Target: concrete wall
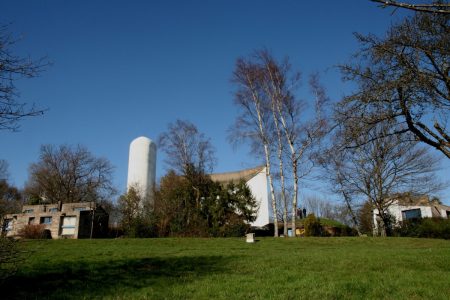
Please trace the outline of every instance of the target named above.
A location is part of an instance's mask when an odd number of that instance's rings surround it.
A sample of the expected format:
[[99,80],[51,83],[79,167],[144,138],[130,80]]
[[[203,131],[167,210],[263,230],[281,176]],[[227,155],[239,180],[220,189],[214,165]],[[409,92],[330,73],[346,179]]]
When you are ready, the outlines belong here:
[[[51,224],[43,224],[45,230],[49,231],[52,239],[63,238],[78,238],[89,237],[90,233],[91,220],[91,212],[94,207],[94,203],[85,202],[87,203],[72,203],[62,204],[61,211],[58,204],[44,205],[27,205],[23,206],[22,213],[18,214],[9,214],[3,217],[2,234],[3,234],[9,237],[18,236],[21,229],[28,225],[33,225],[42,224],[45,218],[51,217]],[[96,233],[107,230],[108,222],[108,215],[101,209],[97,209],[94,227]],[[74,225],[74,235],[62,236],[62,225],[64,217],[75,217],[76,221]],[[12,220],[12,230],[4,232],[4,225],[6,220]],[[103,225],[99,226],[100,221]]]
[[263,168],[258,174],[246,182],[256,200],[258,206],[257,219],[250,225],[257,227],[261,227],[266,225],[270,223],[269,214],[269,205],[268,186],[265,168]]
[[[395,222],[398,223],[403,221],[403,211],[407,210],[420,209],[421,214],[421,218],[432,218],[433,216],[432,210],[432,206],[420,205],[411,205],[409,206],[405,205],[401,205],[394,201],[388,208],[388,212],[395,218]],[[377,216],[379,213],[378,209],[373,209],[373,216],[374,232],[378,231],[377,224]],[[447,219],[447,210],[441,208],[439,209],[440,217]]]
[[127,179],[127,190],[133,187],[137,189],[143,199],[148,197],[152,200],[153,194],[153,189],[155,184],[156,172],[156,146],[154,142],[145,137],[139,137],[131,142],[129,152],[128,176]]

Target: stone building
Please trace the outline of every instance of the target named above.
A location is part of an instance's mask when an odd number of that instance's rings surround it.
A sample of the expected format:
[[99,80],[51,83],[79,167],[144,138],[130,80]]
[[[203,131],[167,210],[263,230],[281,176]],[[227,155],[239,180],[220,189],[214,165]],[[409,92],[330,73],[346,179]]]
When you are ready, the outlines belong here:
[[93,202],[85,202],[81,203],[48,204],[32,205],[23,205],[22,213],[16,214],[8,214],[3,217],[1,231],[2,236],[11,237],[19,236],[19,232],[27,225],[33,225],[42,224],[45,230],[53,239],[64,238],[71,238],[75,239],[82,238],[89,238],[92,230],[92,237],[101,237],[107,235],[109,216],[101,206],[97,205]]

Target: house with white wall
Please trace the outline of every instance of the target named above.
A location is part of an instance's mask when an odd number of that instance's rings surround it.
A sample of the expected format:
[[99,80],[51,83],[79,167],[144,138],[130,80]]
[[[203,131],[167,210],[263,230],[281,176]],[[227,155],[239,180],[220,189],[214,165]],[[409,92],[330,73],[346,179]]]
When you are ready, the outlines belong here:
[[266,170],[265,166],[259,166],[259,167],[248,169],[232,172],[210,174],[210,176],[213,181],[226,184],[231,182],[236,183],[242,180],[244,180],[255,198],[257,203],[258,208],[257,213],[257,217],[255,221],[251,223],[251,226],[258,227],[262,227],[270,223],[269,214],[269,207],[268,186],[267,181]]
[[[385,200],[387,203],[387,212],[394,218],[397,225],[401,222],[412,219],[429,218],[442,218],[446,219],[450,218],[450,206],[444,205],[436,200],[431,200],[429,196],[423,195],[415,195],[408,193],[404,193],[393,196]],[[379,210],[375,208],[373,211],[373,216],[374,232],[378,232],[378,227],[381,221],[380,219]]]

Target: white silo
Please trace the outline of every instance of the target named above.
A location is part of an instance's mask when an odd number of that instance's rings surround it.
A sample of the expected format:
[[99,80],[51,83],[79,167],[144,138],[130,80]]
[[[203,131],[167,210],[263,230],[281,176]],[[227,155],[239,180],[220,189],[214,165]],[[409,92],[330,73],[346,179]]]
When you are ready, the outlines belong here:
[[137,188],[143,198],[153,199],[153,189],[155,184],[156,168],[156,145],[153,141],[146,137],[141,136],[133,140],[130,145],[127,186],[127,191],[131,187]]

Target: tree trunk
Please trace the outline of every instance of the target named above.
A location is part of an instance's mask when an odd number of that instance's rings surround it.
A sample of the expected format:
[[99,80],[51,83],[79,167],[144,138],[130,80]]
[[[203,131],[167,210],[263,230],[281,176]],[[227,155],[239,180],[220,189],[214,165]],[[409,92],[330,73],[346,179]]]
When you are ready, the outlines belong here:
[[[356,231],[357,229],[358,236],[362,236],[362,234],[359,228],[359,224],[358,223],[357,218],[351,206],[351,201],[349,195],[344,191],[342,191],[343,197],[344,195],[344,200],[350,215],[354,224]],[[372,217],[373,219],[373,216]]]
[[294,193],[292,203],[292,218],[291,222],[292,222],[291,228],[292,232],[292,236],[295,237],[296,235],[296,214],[298,194],[298,176],[297,171],[298,163],[296,159],[297,158],[294,158],[293,162],[293,166],[294,186]]
[[277,211],[276,201],[273,183],[273,179],[270,170],[271,166],[268,147],[266,144],[264,147],[265,148],[266,164],[266,176],[268,176],[271,195],[272,203],[273,216],[274,228],[274,237],[278,237],[279,236],[278,231],[278,218],[276,213]]

